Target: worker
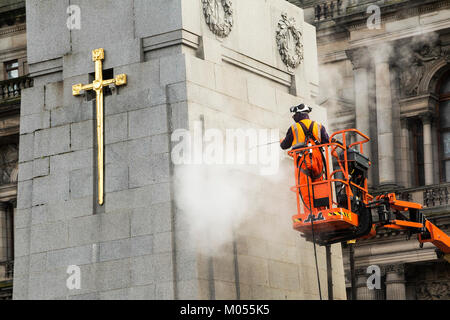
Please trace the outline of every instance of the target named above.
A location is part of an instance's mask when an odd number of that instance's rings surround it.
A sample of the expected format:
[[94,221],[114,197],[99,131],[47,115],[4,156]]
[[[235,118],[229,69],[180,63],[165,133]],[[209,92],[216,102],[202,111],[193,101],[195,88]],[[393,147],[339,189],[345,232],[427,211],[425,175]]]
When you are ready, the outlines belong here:
[[[314,145],[326,144],[329,143],[329,136],[324,126],[309,119],[309,114],[312,110],[312,108],[303,104],[291,108],[292,117],[295,122],[288,130],[285,138],[281,141],[280,145],[283,150],[291,148],[293,150],[305,147],[309,144]],[[312,205],[311,198],[313,194],[311,183],[323,180],[323,172],[324,166],[322,152],[319,148],[313,148],[311,152],[305,152],[298,159],[298,163],[296,164],[299,168],[299,177],[300,193],[305,206],[305,211],[310,212]]]

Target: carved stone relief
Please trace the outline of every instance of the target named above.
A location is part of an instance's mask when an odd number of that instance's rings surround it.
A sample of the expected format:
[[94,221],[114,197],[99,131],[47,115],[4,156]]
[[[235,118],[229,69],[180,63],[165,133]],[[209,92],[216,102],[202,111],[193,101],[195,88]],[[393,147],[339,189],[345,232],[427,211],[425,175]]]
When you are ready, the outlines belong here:
[[447,48],[443,48],[439,42],[433,44],[426,43],[412,47],[409,45],[403,45],[400,51],[404,52],[402,57],[398,60],[398,64],[401,70],[400,75],[401,92],[403,97],[415,96],[427,92],[421,92],[424,86],[423,82],[429,72],[434,69],[434,65],[438,64],[444,60],[449,60],[449,51]]
[[202,0],[203,6],[203,10],[206,22],[212,32],[216,35],[223,38],[228,36],[232,30],[233,24],[233,15],[232,0]]
[[303,61],[304,57],[304,50],[303,45],[302,32],[297,28],[295,18],[287,18],[287,13],[282,13],[282,19],[279,21],[278,26],[276,33],[276,39],[279,52],[282,60],[287,67],[288,71],[292,73]]
[[0,185],[3,185],[12,183],[17,182],[17,177],[18,169],[17,171],[18,157],[18,149],[17,145],[13,144],[8,144],[10,145],[0,146]]
[[418,300],[450,300],[450,282],[424,282],[422,283],[418,283],[416,287],[416,294]]

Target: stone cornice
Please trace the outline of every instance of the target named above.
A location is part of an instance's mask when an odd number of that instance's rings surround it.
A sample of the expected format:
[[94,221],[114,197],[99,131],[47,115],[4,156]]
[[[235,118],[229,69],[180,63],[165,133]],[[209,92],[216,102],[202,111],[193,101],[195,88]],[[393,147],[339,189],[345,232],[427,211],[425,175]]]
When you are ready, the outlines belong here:
[[[384,264],[376,265],[379,267],[381,275],[385,275],[388,273],[404,274],[406,269],[405,268],[405,264],[401,263],[395,263],[391,264]],[[368,271],[368,266],[360,266],[356,268],[355,269],[355,275],[358,276],[366,276],[370,275],[370,272],[366,272]]]
[[2,137],[16,135],[20,133],[20,128],[19,126],[15,126],[15,127],[4,128],[0,129],[0,138]]
[[59,58],[53,59],[45,61],[34,63],[29,63],[29,69],[30,77],[33,78],[37,77],[54,73],[60,73],[62,77],[63,65],[63,58],[61,57]]
[[8,202],[17,198],[17,183],[12,183],[14,184],[4,185],[0,186],[0,202]]
[[26,23],[21,23],[23,24],[19,24],[7,27],[1,28],[0,29],[0,37],[8,37],[15,33],[24,32],[26,32]]
[[1,1],[3,2],[1,6],[0,7],[0,14],[1,14],[15,10],[24,10],[26,5],[26,1],[24,0],[18,0],[14,1]]
[[324,54],[324,55],[319,56],[319,63],[321,64],[332,63],[340,61],[347,60],[348,58],[347,53],[346,55],[346,50],[342,50],[334,52]]
[[386,43],[402,39],[409,38],[445,29],[450,28],[450,19],[445,21],[441,21],[424,25],[415,26],[410,28],[399,31],[383,33],[372,37],[369,37],[352,41],[349,41],[349,47],[354,48],[362,46],[375,46],[381,43]]
[[[364,46],[369,46],[390,41],[411,37],[429,32],[433,32],[444,29],[450,28],[450,20],[443,21],[412,27],[407,29],[394,32],[387,32],[362,39],[350,40],[349,36],[351,32],[363,28],[367,28],[366,24],[367,16],[365,15],[360,18],[360,23],[351,22],[345,23],[338,23],[325,29],[317,28],[317,43],[319,44],[332,42],[344,38],[349,40],[349,49]],[[450,0],[444,0],[426,4],[420,4],[410,8],[398,8],[390,13],[382,13],[383,23],[405,19],[409,17],[427,13],[446,8],[450,8]]]
[[225,46],[221,47],[223,48],[222,60],[227,63],[231,64],[243,69],[284,85],[290,87],[293,79],[292,75],[284,70],[271,66],[263,62],[250,57],[244,55],[236,51]]
[[435,115],[435,105],[437,101],[437,97],[433,94],[424,94],[426,95],[421,95],[413,97],[404,98],[399,101],[400,107],[400,118],[410,118],[419,117],[426,114]]
[[[450,0],[444,0],[439,1],[433,0],[426,0],[424,1],[405,1],[401,3],[396,3],[380,6],[381,10],[382,20],[383,23],[405,19],[411,17],[450,7]],[[334,19],[335,25],[328,28],[340,27],[352,31],[367,27],[367,19],[368,15],[364,9],[356,12],[338,17]],[[316,29],[321,30],[320,23]]]
[[173,31],[149,37],[142,38],[142,44],[144,53],[169,47],[179,45],[184,45],[191,48],[198,50],[200,43],[200,36],[197,35],[187,30],[183,29],[179,29]]

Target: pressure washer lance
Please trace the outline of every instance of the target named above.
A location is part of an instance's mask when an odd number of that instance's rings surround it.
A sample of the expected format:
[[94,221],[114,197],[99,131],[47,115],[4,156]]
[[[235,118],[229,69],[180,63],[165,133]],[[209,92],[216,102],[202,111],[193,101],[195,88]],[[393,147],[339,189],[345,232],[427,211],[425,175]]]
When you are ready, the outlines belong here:
[[274,141],[276,142],[272,142],[265,144],[254,146],[248,150],[252,150],[256,148],[267,146],[272,145],[278,143],[280,143],[280,141]]
[[[248,150],[253,150],[253,149],[266,146],[271,145],[278,143],[281,143],[283,140],[279,141],[276,141],[265,144],[254,146]],[[332,139],[332,142],[337,143],[341,145],[343,145],[342,142],[339,141],[335,139]],[[313,145],[309,144],[308,143],[308,147],[310,147]],[[309,152],[312,153],[312,149],[310,149]]]

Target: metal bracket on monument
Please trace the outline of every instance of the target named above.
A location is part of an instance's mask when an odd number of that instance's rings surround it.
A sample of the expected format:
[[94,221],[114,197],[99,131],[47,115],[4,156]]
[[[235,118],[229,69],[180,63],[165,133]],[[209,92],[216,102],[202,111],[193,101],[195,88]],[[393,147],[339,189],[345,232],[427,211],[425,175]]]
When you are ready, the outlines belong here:
[[116,84],[111,84],[110,83],[109,88],[111,91],[112,95],[117,95],[118,93],[118,86],[117,88]]

